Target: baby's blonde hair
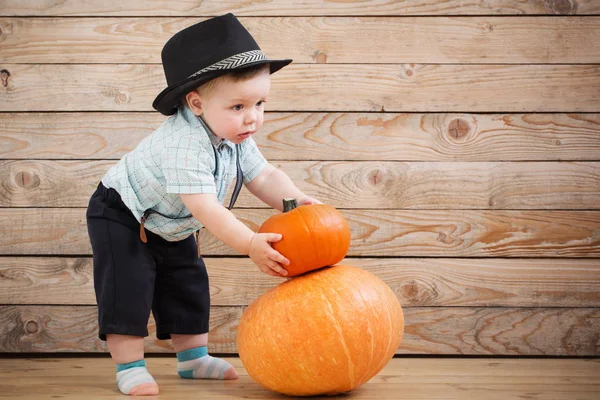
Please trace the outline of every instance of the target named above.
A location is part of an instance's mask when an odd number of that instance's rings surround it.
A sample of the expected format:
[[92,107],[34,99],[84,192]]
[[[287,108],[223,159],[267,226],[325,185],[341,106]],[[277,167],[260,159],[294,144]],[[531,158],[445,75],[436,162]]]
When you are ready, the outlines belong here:
[[[266,71],[270,71],[270,67],[269,64],[263,64],[244,68],[238,70],[234,70],[231,72],[211,80],[207,82],[194,90],[203,96],[207,95],[221,82],[228,79],[233,80],[234,82],[252,79],[256,76]],[[182,100],[182,105],[187,105],[186,95]]]

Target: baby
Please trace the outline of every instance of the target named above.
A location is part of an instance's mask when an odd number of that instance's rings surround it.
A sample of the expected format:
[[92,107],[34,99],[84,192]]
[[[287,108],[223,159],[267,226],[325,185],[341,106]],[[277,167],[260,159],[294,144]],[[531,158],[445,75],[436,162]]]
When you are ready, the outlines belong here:
[[[171,339],[178,358],[178,374],[183,378],[234,379],[238,377],[234,367],[222,359],[207,354],[210,302],[208,275],[200,254],[197,234],[204,226],[216,237],[242,254],[249,256],[262,272],[272,276],[285,276],[288,260],[272,248],[271,243],[279,241],[282,235],[271,233],[256,234],[229,212],[243,183],[252,194],[270,206],[282,210],[282,198],[293,197],[301,204],[320,203],[298,189],[287,175],[267,162],[251,138],[263,124],[264,106],[269,94],[271,74],[289,64],[292,60],[268,60],[249,33],[231,13],[190,26],[176,34],[163,47],[162,59],[168,87],[155,98],[153,107],[169,118],[107,172],[90,200],[86,215],[94,262],[94,283],[98,307],[99,337],[106,342],[117,369],[117,386],[122,393],[132,395],[153,395],[159,392],[158,386],[147,370],[144,358],[143,338],[148,335],[147,326],[150,310],[155,315],[157,339]],[[222,203],[235,177],[236,185],[228,210]]]

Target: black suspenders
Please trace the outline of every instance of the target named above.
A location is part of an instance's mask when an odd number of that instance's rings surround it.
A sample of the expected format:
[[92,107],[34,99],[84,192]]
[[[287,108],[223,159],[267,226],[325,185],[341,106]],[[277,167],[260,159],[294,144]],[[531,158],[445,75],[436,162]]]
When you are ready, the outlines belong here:
[[242,171],[239,157],[240,151],[240,146],[238,143],[236,146],[236,165],[237,171],[236,178],[236,182],[234,190],[228,208],[230,210],[232,209],[236,201],[242,186],[243,180],[243,175]]
[[[228,208],[230,210],[232,209],[236,201],[241,189],[243,182],[243,175],[241,167],[240,158],[240,145],[236,143],[236,170],[237,168],[236,177],[236,183],[234,189]],[[200,259],[201,255],[199,237],[201,229],[195,232],[195,237],[197,244],[198,256]],[[216,164],[218,161],[218,155],[213,145],[215,157]]]

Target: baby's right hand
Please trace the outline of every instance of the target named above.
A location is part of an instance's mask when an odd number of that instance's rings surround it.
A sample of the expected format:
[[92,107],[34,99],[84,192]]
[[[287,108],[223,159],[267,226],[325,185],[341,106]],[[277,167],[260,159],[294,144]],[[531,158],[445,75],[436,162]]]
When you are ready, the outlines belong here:
[[287,271],[282,267],[285,265],[289,265],[289,260],[271,247],[270,243],[277,242],[282,238],[282,234],[268,233],[256,233],[250,241],[249,256],[254,263],[258,266],[261,271],[269,275],[277,277],[283,277],[287,275]]

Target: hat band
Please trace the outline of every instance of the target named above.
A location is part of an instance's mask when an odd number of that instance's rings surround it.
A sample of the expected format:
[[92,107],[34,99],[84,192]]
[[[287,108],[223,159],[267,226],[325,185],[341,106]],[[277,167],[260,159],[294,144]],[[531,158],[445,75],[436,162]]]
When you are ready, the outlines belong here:
[[205,73],[211,71],[227,69],[234,69],[242,67],[245,65],[259,61],[266,60],[267,58],[265,54],[260,50],[251,51],[240,53],[229,57],[202,69],[195,73],[189,76],[188,79]]

